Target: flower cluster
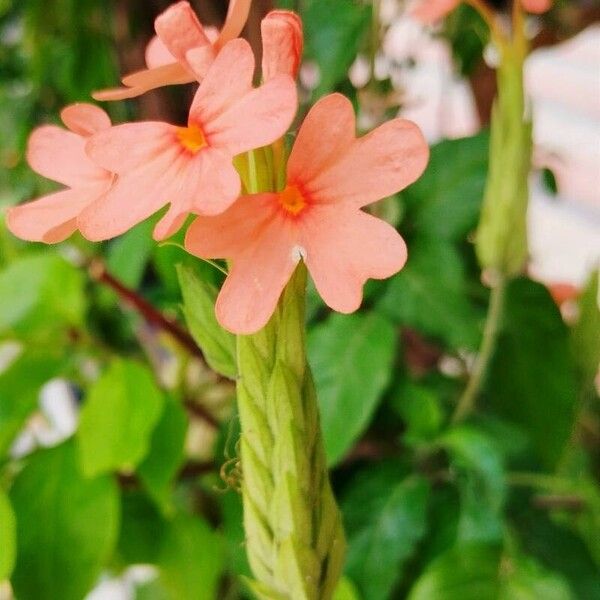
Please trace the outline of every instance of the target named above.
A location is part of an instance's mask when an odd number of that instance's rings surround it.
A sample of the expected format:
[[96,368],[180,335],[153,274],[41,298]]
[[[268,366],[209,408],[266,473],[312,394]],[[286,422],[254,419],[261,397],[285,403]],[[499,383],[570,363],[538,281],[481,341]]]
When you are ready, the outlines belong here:
[[291,125],[297,111],[296,78],[303,47],[302,25],[296,13],[274,10],[262,20],[263,53],[261,86],[254,87],[255,59],[249,44],[239,37],[248,15],[251,0],[231,0],[226,22],[220,32],[202,26],[187,1],[174,4],[155,20],[156,36],[147,47],[147,69],[123,78],[124,87],[95,93],[95,99],[112,100],[134,97],[156,87],[195,82],[199,84],[184,127],[156,121],[112,125],[104,110],[89,104],[72,105],[61,113],[67,130],[54,126],[39,127],[30,138],[27,159],[34,170],[68,188],[8,211],[7,222],[12,232],[23,239],[53,243],[62,241],[78,229],[85,238],[98,241],[115,237],[167,206],[153,232],[159,241],[176,233],[194,215],[185,237],[186,250],[199,257],[228,259],[229,273],[216,304],[217,317],[224,327],[240,335],[257,331],[266,324],[298,262],[303,259],[323,300],[336,311],[351,312],[359,307],[367,278],[387,278],[403,268],[408,253],[401,237],[390,225],[366,213],[362,208],[409,185],[421,175],[428,161],[428,147],[417,126],[398,118],[357,139],[354,111],[349,100],[336,93],[323,98],[310,110],[298,132],[285,169],[285,182],[265,193],[244,188],[234,158],[270,145],[282,152],[282,139]]

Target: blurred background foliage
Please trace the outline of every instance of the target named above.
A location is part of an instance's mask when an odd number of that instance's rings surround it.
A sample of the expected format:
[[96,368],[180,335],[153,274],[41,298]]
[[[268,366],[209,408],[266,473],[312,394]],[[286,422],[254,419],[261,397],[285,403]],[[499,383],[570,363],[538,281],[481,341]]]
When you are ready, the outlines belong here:
[[[597,277],[577,299],[566,321],[547,288],[525,277],[510,283],[499,341],[475,414],[462,424],[451,419],[480,339],[489,295],[475,260],[471,235],[477,223],[487,168],[488,133],[479,135],[435,144],[427,172],[413,187],[375,207],[378,213],[397,225],[410,247],[410,263],[396,278],[368,284],[364,306],[355,316],[331,315],[312,290],[309,305],[309,352],[317,383],[328,456],[349,539],[346,575],[336,600],[600,599],[600,411],[594,382],[600,357]],[[182,252],[179,242],[157,245],[150,238],[153,222],[143,223],[117,240],[95,246],[78,237],[54,247],[21,243],[0,226],[0,580],[8,578],[0,593],[23,600],[80,600],[102,581],[118,578],[136,600],[191,600],[248,598],[241,576],[248,573],[243,546],[234,390],[235,363],[232,338],[217,328],[211,308],[222,273]],[[140,67],[154,16],[169,3],[161,0],[1,0],[0,5],[0,208],[49,191],[51,185],[29,171],[24,160],[25,139],[36,124],[58,121],[59,109],[73,101],[88,101],[91,90],[114,85],[120,73]],[[372,56],[381,41],[372,3],[355,0],[291,0],[278,5],[301,11],[305,25],[307,66],[318,65],[318,84],[303,90],[304,109],[319,96],[337,89],[349,95],[361,111],[374,96],[387,94],[389,82],[373,80],[357,91],[346,75],[358,52]],[[482,56],[486,40],[477,16],[465,7],[452,15],[441,34],[450,40],[458,69],[472,78],[483,118],[494,94]],[[181,122],[191,90],[179,88],[152,92],[139,101],[108,105],[113,120],[154,117]],[[546,17],[540,38],[549,42],[572,34],[590,17],[573,3],[562,2]],[[260,53],[259,22],[273,3],[255,0],[246,35]],[[226,1],[195,2],[203,22],[219,24],[226,10]]]

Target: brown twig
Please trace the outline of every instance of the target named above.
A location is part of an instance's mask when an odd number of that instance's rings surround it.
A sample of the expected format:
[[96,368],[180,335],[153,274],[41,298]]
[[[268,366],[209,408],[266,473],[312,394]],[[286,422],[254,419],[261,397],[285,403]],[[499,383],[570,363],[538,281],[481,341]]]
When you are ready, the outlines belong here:
[[196,417],[204,421],[215,429],[219,429],[220,425],[219,421],[203,406],[191,400],[185,400],[183,404],[186,409],[191,415]]
[[169,318],[160,312],[134,290],[130,289],[107,271],[103,261],[95,259],[89,265],[89,274],[93,280],[106,286],[113,290],[125,304],[129,305],[137,310],[147,322],[169,333],[184,348],[191,354],[206,364],[204,355],[189,333],[182,328],[175,320]]
[[586,504],[584,499],[576,495],[567,495],[550,494],[546,495],[537,495],[532,498],[532,505],[538,509],[555,510],[565,510],[575,512],[579,512],[585,509]]

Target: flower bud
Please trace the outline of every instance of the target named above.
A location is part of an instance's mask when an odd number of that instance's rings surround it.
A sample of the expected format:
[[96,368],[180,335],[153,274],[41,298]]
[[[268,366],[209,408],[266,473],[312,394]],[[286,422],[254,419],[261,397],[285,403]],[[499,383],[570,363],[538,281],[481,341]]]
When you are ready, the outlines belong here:
[[299,69],[303,48],[303,33],[301,20],[298,15],[290,11],[279,10],[270,12],[263,20],[261,24],[263,47],[262,72],[263,80],[267,81],[280,74],[286,74],[295,78]]

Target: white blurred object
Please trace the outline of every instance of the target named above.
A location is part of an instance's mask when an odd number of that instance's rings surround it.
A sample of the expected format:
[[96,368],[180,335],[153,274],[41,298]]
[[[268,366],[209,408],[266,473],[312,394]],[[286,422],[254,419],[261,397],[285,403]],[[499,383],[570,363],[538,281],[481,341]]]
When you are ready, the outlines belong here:
[[596,210],[600,211],[600,26],[594,25],[569,41],[554,47],[539,49],[529,57],[526,67],[526,83],[532,103],[534,122],[534,138],[537,149],[537,159],[542,165],[551,168],[555,174],[561,195],[571,200],[586,203]]
[[531,272],[542,281],[568,283],[580,287],[586,280],[590,271],[600,265],[600,26],[593,25],[568,42],[553,47],[536,50],[528,59],[526,66],[526,83],[532,103],[536,165],[550,168],[557,179],[559,198],[551,198],[539,185],[533,186],[529,216],[530,243],[532,256]]
[[39,409],[29,419],[26,426],[13,443],[11,450],[11,456],[17,458],[28,454],[38,447],[54,447],[73,435],[77,428],[79,408],[71,386],[66,380],[56,379],[47,383],[41,390],[39,400]]
[[414,19],[404,15],[395,22],[387,31],[383,44],[383,50],[391,64],[390,73],[394,87],[406,91],[400,115],[417,123],[431,144],[443,138],[456,138],[472,135],[478,131],[480,126],[473,94],[468,82],[456,75],[449,46],[442,40],[431,36],[430,30],[424,27]]
[[113,578],[107,576],[103,577],[94,590],[87,595],[85,600],[133,600],[136,596],[136,588],[141,585],[148,583],[156,578],[158,573],[156,568],[150,565],[134,565],[127,568],[121,576]]
[[530,274],[537,279],[547,283],[567,283],[581,288],[587,282],[590,272],[600,266],[600,216],[592,213],[587,207],[580,207],[550,198],[538,181],[532,188],[529,209],[529,237],[531,257]]

